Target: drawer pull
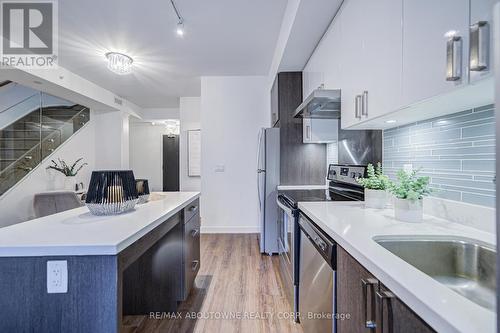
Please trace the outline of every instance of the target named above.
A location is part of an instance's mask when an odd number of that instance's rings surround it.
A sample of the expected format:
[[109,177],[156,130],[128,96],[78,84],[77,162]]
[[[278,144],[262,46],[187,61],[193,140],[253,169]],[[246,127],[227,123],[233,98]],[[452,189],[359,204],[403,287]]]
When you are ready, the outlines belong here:
[[200,262],[198,261],[200,260],[193,260],[192,263],[192,267],[191,265],[192,271],[195,271],[198,267]]
[[361,282],[362,282],[364,315],[365,327],[371,329],[372,329],[376,328],[376,324],[374,320],[375,314],[375,308],[374,304],[375,298],[371,297],[370,301],[371,307],[371,312],[370,319],[368,319],[368,294],[368,288],[369,286],[372,290],[372,294],[373,296],[373,291],[374,287],[378,284],[378,280],[371,278],[367,279],[362,279]]
[[189,213],[190,212],[193,212],[197,210],[197,206],[193,206],[195,205],[191,206],[188,208]]
[[196,237],[199,233],[199,229],[193,229],[191,232],[191,236],[194,237]]
[[388,317],[388,321],[387,325],[389,333],[393,333],[393,323],[392,304],[391,300],[395,297],[393,293],[388,291],[385,291],[381,292],[376,292],[376,294],[378,301],[380,305],[380,333],[384,333],[384,301],[387,301]]

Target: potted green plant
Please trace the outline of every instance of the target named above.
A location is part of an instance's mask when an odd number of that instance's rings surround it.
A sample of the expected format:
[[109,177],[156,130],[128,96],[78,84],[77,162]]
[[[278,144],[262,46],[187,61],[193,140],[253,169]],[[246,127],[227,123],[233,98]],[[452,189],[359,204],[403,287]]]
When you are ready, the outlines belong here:
[[84,159],[79,157],[71,166],[63,160],[59,159],[58,158],[58,162],[51,160],[52,165],[48,166],[47,169],[55,170],[61,173],[65,176],[64,183],[64,189],[69,190],[75,190],[75,183],[76,185],[75,177],[78,173],[88,163],[81,163],[78,167],[78,164]]
[[367,169],[367,178],[358,178],[357,182],[364,187],[365,197],[365,207],[372,208],[382,209],[386,207],[388,199],[387,192],[390,185],[390,181],[388,177],[383,174],[381,163],[379,161],[376,168],[371,164],[368,164]]
[[419,170],[410,171],[400,170],[397,174],[398,182],[392,184],[390,190],[395,197],[394,205],[395,211],[395,218],[398,220],[417,223],[422,221],[423,217],[423,198],[431,193],[429,186],[430,177],[418,177],[417,174]]

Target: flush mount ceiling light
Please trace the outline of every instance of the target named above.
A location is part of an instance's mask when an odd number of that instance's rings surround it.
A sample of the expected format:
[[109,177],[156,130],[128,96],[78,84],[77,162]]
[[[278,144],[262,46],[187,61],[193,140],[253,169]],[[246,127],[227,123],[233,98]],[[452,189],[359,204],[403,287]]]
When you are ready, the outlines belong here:
[[108,60],[108,69],[119,75],[123,75],[131,73],[133,60],[131,57],[122,53],[114,52],[109,52],[105,54],[105,55]]
[[398,122],[395,120],[389,120],[385,121],[387,124],[392,124]]
[[175,4],[174,0],[170,0],[172,7],[177,17],[178,21],[176,28],[176,32],[177,36],[182,37],[183,37],[185,32],[184,27],[184,20]]

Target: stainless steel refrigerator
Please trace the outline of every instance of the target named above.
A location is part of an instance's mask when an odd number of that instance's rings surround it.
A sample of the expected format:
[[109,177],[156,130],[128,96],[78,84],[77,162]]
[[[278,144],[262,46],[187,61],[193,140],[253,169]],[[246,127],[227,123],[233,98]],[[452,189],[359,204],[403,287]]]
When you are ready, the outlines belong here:
[[259,135],[257,166],[257,180],[259,204],[259,216],[260,232],[259,236],[260,252],[269,254],[278,253],[278,230],[277,225],[278,213],[278,209],[276,201],[277,197],[277,187],[280,181],[280,135],[279,128],[262,128]]

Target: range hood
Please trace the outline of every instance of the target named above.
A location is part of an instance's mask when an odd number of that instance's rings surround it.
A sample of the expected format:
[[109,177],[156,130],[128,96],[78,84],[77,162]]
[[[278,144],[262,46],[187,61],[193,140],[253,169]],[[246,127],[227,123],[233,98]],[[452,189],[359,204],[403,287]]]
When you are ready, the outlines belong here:
[[335,119],[340,119],[341,105],[341,90],[339,89],[332,90],[317,88],[297,107],[292,117],[299,118],[297,117],[310,118]]

